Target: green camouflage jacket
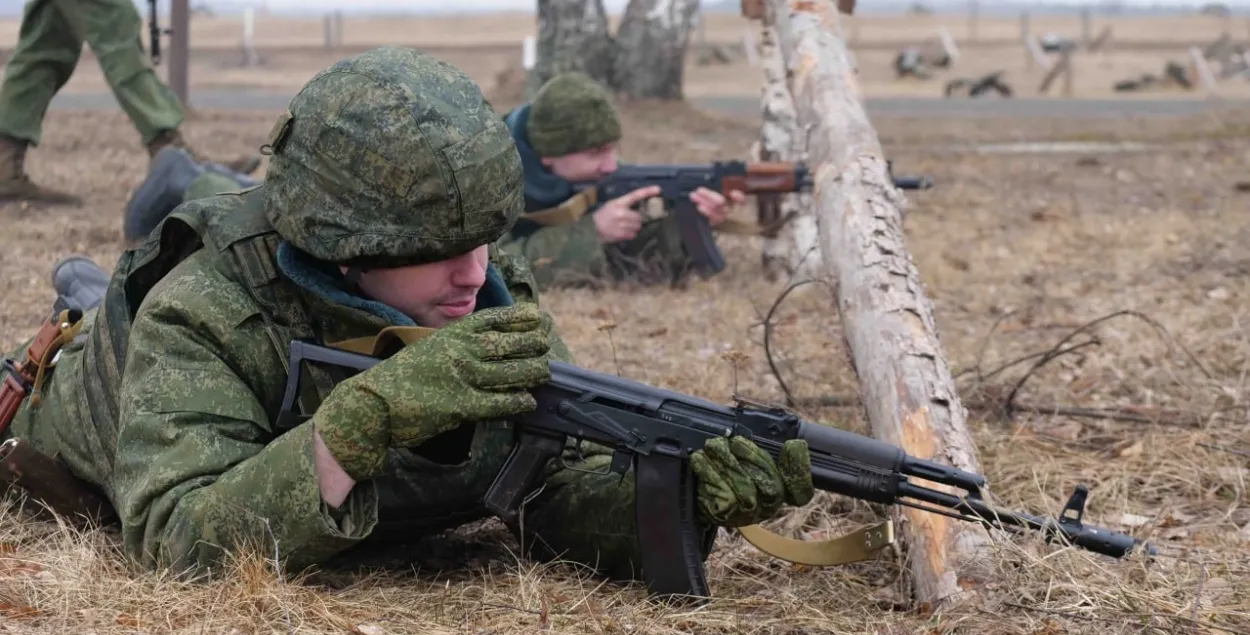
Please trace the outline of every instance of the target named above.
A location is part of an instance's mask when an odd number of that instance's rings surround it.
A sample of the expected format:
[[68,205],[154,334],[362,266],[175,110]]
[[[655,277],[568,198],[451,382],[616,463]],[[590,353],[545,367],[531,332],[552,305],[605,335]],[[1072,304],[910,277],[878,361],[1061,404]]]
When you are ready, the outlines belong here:
[[[575,223],[542,226],[522,216],[499,243],[501,249],[526,259],[538,284],[543,287],[577,286],[609,280],[616,281],[629,280],[643,284],[670,283],[682,276],[689,267],[689,261],[681,244],[678,231],[671,215],[660,219],[645,221],[638,235],[632,240],[605,245],[600,242],[593,215],[599,208],[597,204]],[[525,212],[532,212],[558,206],[576,193],[571,183],[547,170],[527,139],[526,126],[529,109],[528,103],[508,113],[505,118],[521,157],[525,179]]]
[[[102,306],[88,314],[84,340],[65,349],[40,407],[32,410],[29,399],[10,430],[29,439],[44,453],[60,453],[75,473],[106,492],[120,515],[125,552],[146,566],[201,573],[234,546],[254,545],[272,553],[275,544],[287,567],[298,569],[333,558],[362,542],[404,540],[490,515],[479,502],[513,445],[511,426],[496,421],[451,431],[418,448],[390,450],[385,477],[358,484],[340,510],[331,510],[321,499],[314,466],[311,421],[286,430],[275,427],[285,385],[290,340],[301,339],[324,343],[369,336],[406,318],[386,306],[342,293],[273,231],[261,209],[261,187],[189,202],[181,205],[145,243],[122,255]],[[611,455],[597,447],[570,449],[562,464],[553,460],[544,489],[524,510],[525,545],[535,556],[579,561],[611,577],[637,579],[640,560],[634,530],[632,471],[625,479],[605,472]],[[526,263],[491,249],[491,267],[478,306],[539,299]],[[333,386],[333,375],[314,369],[314,408]],[[552,356],[571,362],[568,349],[553,331]]]

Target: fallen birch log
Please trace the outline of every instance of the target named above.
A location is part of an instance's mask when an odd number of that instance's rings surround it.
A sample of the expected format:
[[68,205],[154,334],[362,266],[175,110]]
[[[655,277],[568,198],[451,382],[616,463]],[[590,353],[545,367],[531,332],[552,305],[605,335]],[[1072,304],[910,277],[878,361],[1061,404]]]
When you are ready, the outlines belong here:
[[[789,76],[789,84],[800,130],[805,130],[807,161],[815,182],[812,194],[822,262],[836,285],[838,309],[873,436],[902,447],[908,454],[980,473],[976,449],[966,426],[966,414],[938,340],[931,304],[923,292],[918,272],[905,246],[901,220],[906,201],[892,183],[877,135],[868,118],[834,3],[810,0],[768,0],[766,9],[775,27]],[[967,598],[966,590],[980,580],[989,538],[982,526],[904,507],[894,512],[909,569],[913,598],[919,603],[934,606]]]

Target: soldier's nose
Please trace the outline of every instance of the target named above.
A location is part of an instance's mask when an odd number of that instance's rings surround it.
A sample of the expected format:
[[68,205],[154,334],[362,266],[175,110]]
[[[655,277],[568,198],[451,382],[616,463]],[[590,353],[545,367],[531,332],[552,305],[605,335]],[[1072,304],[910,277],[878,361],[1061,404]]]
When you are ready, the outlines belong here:
[[475,253],[471,252],[460,257],[460,261],[454,266],[452,280],[455,285],[468,287],[474,286],[479,287],[485,282],[487,264],[479,261]]

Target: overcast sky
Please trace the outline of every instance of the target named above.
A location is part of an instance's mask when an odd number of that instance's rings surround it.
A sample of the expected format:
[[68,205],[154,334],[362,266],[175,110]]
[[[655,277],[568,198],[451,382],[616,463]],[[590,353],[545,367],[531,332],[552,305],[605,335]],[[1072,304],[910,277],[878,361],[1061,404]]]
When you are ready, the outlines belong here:
[[[534,12],[535,0],[191,0],[192,5],[207,4],[222,13],[234,13],[248,6],[259,8],[266,5],[274,12],[310,12],[316,14],[332,9],[340,9],[347,13],[393,12],[418,13],[457,11],[507,11]],[[1015,12],[1017,7],[1028,4],[1041,5],[1090,6],[1096,9],[1101,5],[1118,4],[1123,6],[1148,8],[1161,5],[1172,8],[1197,8],[1213,0],[1040,0],[979,0],[981,12],[992,13],[996,5],[1005,5]],[[968,6],[968,0],[867,0],[860,2],[857,11],[861,13],[896,12],[917,2],[941,11],[962,10]],[[0,16],[20,16],[25,0],[0,0]],[[1233,8],[1239,15],[1250,9],[1250,0],[1215,0]],[[603,0],[609,12],[616,13],[623,9],[628,0]],[[159,13],[164,14],[168,12],[171,0],[158,0]],[[728,4],[723,0],[702,0],[707,7]],[[146,15],[147,0],[135,0],[142,13]]]
[[[344,0],[267,0],[268,6],[272,8],[293,8],[298,6],[334,7],[347,9],[354,4],[380,8],[388,7],[398,10],[428,11],[453,6],[477,9],[508,9],[520,11],[533,11],[535,4],[534,0],[358,0],[351,2]],[[1208,4],[1211,0],[1116,0],[1121,5],[1147,7],[1157,5],[1198,7]],[[1108,3],[1097,0],[1044,0],[1036,4],[1088,5],[1095,7]],[[968,0],[920,0],[924,4],[935,7],[964,7],[968,5]],[[266,0],[222,0],[222,6],[258,6],[265,4]],[[610,10],[623,8],[628,0],[604,0],[605,6]],[[1222,2],[1229,6],[1241,8],[1247,6],[1249,0],[1233,0]],[[982,6],[997,4],[994,0],[979,0]],[[861,8],[870,8],[875,2],[860,2]],[[1028,0],[1019,0],[1002,4],[1020,4]],[[722,4],[717,0],[709,0],[707,4]],[[161,5],[165,4],[169,0],[162,0]]]

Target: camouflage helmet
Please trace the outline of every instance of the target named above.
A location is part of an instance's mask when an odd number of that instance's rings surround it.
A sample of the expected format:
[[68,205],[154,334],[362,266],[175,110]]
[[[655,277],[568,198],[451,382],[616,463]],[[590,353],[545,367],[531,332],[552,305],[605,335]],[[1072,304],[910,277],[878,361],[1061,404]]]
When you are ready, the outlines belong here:
[[353,267],[392,267],[427,263],[454,257],[501,238],[523,210],[523,176],[519,154],[508,129],[469,76],[449,63],[405,47],[381,47],[338,62],[315,75],[294,98],[279,119],[262,151],[272,155],[264,187],[265,214],[278,233],[298,248],[319,259]]

